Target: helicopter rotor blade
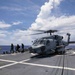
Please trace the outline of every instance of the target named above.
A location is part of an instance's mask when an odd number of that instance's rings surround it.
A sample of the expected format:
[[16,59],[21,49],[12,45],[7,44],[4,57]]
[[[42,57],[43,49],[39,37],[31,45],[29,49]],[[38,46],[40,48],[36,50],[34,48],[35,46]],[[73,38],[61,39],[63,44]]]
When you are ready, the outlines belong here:
[[[70,32],[75,29],[74,27],[71,28],[69,27],[65,28],[59,29],[61,28],[58,29],[57,27],[57,30],[53,29],[47,30],[41,30],[29,29],[27,30],[35,31],[39,33],[28,34],[30,35],[26,35],[24,36],[35,35],[47,33],[50,33],[50,35],[53,33],[57,32],[57,34],[65,34],[66,33],[67,35],[67,32]],[[59,31],[59,32],[58,33],[58,31]]]
[[30,30],[37,31],[44,33],[50,33],[51,36],[51,33],[57,32],[59,30],[36,30],[32,29]]
[[33,33],[35,34],[30,34],[24,36],[34,35],[43,34],[45,33]]
[[47,33],[53,32],[57,32],[57,30],[50,30],[52,29],[48,30],[40,30],[28,29],[30,30],[42,32]]
[[46,33],[50,33],[51,36],[52,34],[53,33],[59,31],[57,30],[50,30],[52,29],[48,30],[40,30],[28,29],[34,31],[42,32],[42,33],[30,34],[31,35],[36,35]]
[[29,30],[41,32],[45,32],[45,30],[39,30],[29,29]]

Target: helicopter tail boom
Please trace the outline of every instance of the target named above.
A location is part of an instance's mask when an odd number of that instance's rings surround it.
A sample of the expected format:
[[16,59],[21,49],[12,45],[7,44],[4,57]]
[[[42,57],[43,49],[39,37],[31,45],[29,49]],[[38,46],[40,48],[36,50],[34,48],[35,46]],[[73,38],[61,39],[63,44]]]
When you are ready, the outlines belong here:
[[75,41],[70,41],[69,44],[75,44]]

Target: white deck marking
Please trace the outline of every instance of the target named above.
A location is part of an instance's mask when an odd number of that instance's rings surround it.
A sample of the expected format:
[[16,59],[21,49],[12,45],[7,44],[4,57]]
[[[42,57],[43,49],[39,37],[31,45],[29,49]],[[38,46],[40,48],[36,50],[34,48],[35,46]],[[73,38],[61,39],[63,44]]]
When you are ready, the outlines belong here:
[[6,65],[0,67],[0,69],[11,66],[17,64],[18,64],[18,62],[14,62],[16,63],[13,63]]
[[67,51],[66,54],[69,55],[75,55],[75,51],[73,50],[69,51]]
[[[5,59],[0,59],[0,61],[4,61],[4,62],[17,62],[17,61],[12,61],[12,60],[5,60]],[[20,64],[21,62],[26,62],[26,61],[29,61],[30,59],[22,60],[22,61],[20,61]],[[18,63],[19,63],[19,62]]]
[[[64,68],[61,66],[57,66],[45,65],[41,64],[29,63],[20,63],[23,64],[28,65],[41,67],[53,68],[57,69],[56,68],[60,69]],[[65,70],[70,70],[75,71],[75,68],[64,67]]]
[[10,60],[0,59],[0,61],[9,62],[13,62],[11,64],[3,65],[5,66],[0,66],[0,69],[11,66],[19,63],[22,64],[22,62],[26,62],[27,61],[31,59],[29,59],[23,60],[19,62]]
[[31,55],[36,55],[38,54],[31,53]]
[[[13,63],[7,65],[1,66],[0,65],[0,69],[11,66],[17,64],[22,64],[34,66],[43,67],[50,68],[54,68],[57,69],[55,68],[61,69],[64,67],[60,66],[54,66],[41,64],[29,63],[25,62],[31,60],[29,59],[23,60],[18,62],[16,61],[8,60],[0,59],[0,61],[11,62]],[[75,68],[65,67],[63,68],[66,70],[70,70],[75,71]]]
[[27,60],[23,60],[18,63],[22,63],[30,60],[31,59],[25,59]]

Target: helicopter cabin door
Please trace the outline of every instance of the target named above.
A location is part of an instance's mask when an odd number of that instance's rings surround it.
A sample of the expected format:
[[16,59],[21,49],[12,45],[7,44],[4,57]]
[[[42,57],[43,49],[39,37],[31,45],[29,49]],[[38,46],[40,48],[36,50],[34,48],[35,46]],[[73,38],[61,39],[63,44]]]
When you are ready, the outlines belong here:
[[50,53],[54,53],[55,52],[56,44],[56,40],[50,39],[46,41],[46,52]]

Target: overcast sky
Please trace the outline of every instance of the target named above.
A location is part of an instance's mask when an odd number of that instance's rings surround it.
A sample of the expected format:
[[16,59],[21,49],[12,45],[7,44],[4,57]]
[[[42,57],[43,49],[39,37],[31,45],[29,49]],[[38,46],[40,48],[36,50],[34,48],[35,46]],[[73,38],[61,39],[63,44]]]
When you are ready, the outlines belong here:
[[[24,36],[26,35],[34,33],[34,32],[27,30],[25,29],[34,29],[45,30],[54,29],[63,30],[66,34],[66,32],[70,32],[71,34],[71,40],[75,40],[75,33],[74,35],[75,29],[74,31],[75,25],[75,0],[0,0],[0,45],[10,45],[12,43],[16,45],[17,44],[25,43],[23,44],[27,45],[31,45],[32,44],[31,41],[35,39],[33,38],[37,38],[37,36]],[[68,31],[66,30],[67,28],[68,30]],[[40,34],[39,36],[41,36]]]

